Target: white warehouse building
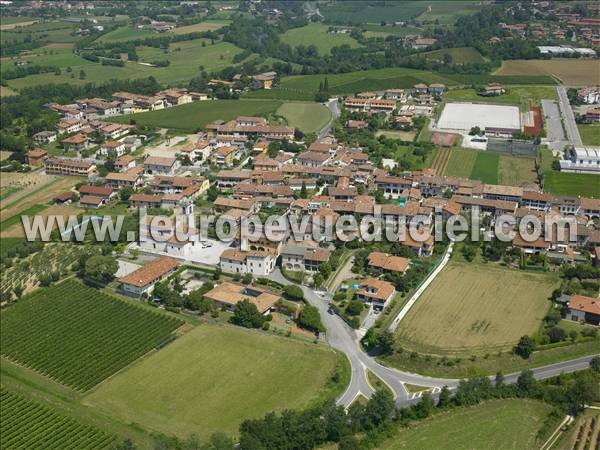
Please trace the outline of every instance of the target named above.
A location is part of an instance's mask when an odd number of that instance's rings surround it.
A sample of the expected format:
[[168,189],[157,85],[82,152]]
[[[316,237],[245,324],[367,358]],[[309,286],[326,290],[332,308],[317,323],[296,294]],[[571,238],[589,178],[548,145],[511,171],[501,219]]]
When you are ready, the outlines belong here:
[[560,160],[560,165],[561,171],[570,172],[577,172],[596,173],[600,174],[600,147],[573,146],[565,151],[563,159]]

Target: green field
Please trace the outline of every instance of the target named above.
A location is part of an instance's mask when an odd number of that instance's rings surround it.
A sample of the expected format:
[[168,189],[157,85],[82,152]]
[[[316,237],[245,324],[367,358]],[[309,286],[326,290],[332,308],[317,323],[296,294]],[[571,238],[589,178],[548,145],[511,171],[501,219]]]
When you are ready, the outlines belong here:
[[469,15],[476,13],[482,8],[482,4],[479,2],[457,0],[451,0],[449,1],[440,1],[426,2],[429,8],[418,17],[418,21],[429,22],[436,22],[442,25],[453,25],[460,16]]
[[289,102],[283,104],[277,109],[276,114],[285,117],[289,126],[297,127],[305,133],[319,132],[331,119],[332,115],[328,108],[318,103],[311,103]]
[[2,433],[0,437],[0,447],[4,449],[31,448],[58,449],[74,448],[98,449],[107,448],[116,438],[91,426],[81,423],[77,420],[58,413],[51,408],[2,388],[0,388],[0,423],[2,423]]
[[328,55],[333,47],[345,45],[355,48],[360,46],[357,41],[347,34],[340,34],[328,33],[328,26],[321,24],[311,24],[298,28],[294,28],[287,31],[281,36],[282,42],[294,47],[302,45],[306,47],[311,45],[315,45],[320,55]]
[[171,108],[125,116],[115,117],[110,120],[122,123],[129,123],[132,118],[139,124],[173,129],[188,132],[193,132],[204,128],[206,124],[216,120],[230,120],[238,116],[267,116],[276,111],[283,103],[279,101],[269,100],[218,100],[212,101],[195,102]]
[[124,26],[116,29],[100,36],[96,41],[101,43],[120,42],[137,39],[141,39],[149,37],[156,37],[160,35],[151,31],[147,29],[140,29],[129,26]]
[[498,170],[500,155],[496,153],[482,152],[478,152],[476,156],[472,172],[471,173],[470,178],[482,181],[482,182],[490,184],[498,184]]
[[153,313],[107,295],[71,280],[48,288],[38,289],[0,314],[0,352],[2,356],[32,369],[64,384],[79,390],[89,389],[162,343],[177,328],[181,325],[181,321],[173,319],[161,314]]
[[381,25],[382,24],[365,24],[360,26],[360,27],[364,32],[365,37],[371,38],[372,37],[382,37],[384,38],[390,35],[400,36],[413,35],[417,35],[423,32],[423,29],[412,26]]
[[379,5],[374,4],[374,2],[363,0],[364,1],[341,2],[319,5],[319,9],[322,15],[329,21],[336,23],[353,23],[357,24],[368,23],[379,23],[384,20],[391,23],[395,21],[402,21],[414,18],[421,14],[426,10],[427,4],[417,1],[407,1],[399,3],[391,2],[383,2]]
[[415,449],[422,450],[437,450],[442,448],[456,450],[476,449],[481,450],[488,449],[517,450],[538,448],[540,444],[536,437],[546,418],[553,408],[549,405],[539,401],[523,399],[506,399],[489,401],[472,407],[456,409],[440,413],[422,422],[411,425],[410,429],[400,429],[394,436],[383,443],[379,448],[383,450]]
[[[449,74],[405,68],[387,68],[327,75],[330,93],[335,95],[348,94],[371,90],[383,90],[393,88],[410,88],[419,83],[440,83],[450,86],[477,84],[484,84],[488,82],[498,82],[507,85],[520,85],[521,88],[526,89],[523,85],[555,85],[556,81],[548,76],[510,76]],[[324,81],[325,75],[319,74],[317,75],[302,75],[283,77],[278,87],[270,90],[258,91],[263,98],[290,98],[301,100],[313,100],[320,84]]]
[[456,64],[475,63],[482,63],[486,61],[481,54],[475,49],[471,47],[459,47],[455,48],[450,48],[430,51],[422,54],[427,59],[439,61],[443,61],[444,55],[449,54],[452,58],[452,63]]
[[36,215],[40,213],[48,207],[48,205],[42,204],[37,204],[19,213],[8,218],[0,223],[0,231],[4,231],[16,224],[21,223],[21,216],[23,215],[32,216]]
[[49,21],[47,22],[42,22],[20,27],[17,29],[0,32],[0,40],[3,44],[8,41],[13,42],[23,42],[30,39],[34,41],[38,41],[42,44],[49,44],[74,43],[82,38],[72,34],[79,26],[73,23],[68,23],[60,21]]
[[128,422],[135,422],[147,429],[184,437],[195,432],[202,440],[218,430],[232,436],[236,434],[238,426],[244,419],[262,417],[267,411],[304,407],[320,398],[339,394],[323,387],[329,384],[338,357],[331,349],[236,327],[204,324],[187,333],[160,351],[142,360],[104,384],[84,399],[84,403]]
[[549,298],[558,281],[556,275],[523,272],[483,263],[463,263],[451,261],[437,276],[402,321],[396,331],[397,342],[402,348],[435,355],[455,355],[467,356],[509,349],[525,334],[530,334],[536,331],[550,305]]
[[593,124],[581,124],[577,125],[582,141],[584,145],[596,146],[600,146],[600,124],[597,123]]
[[[139,62],[127,61],[123,67],[106,66],[86,60],[74,54],[72,49],[36,49],[32,55],[25,58],[40,64],[56,66],[62,69],[61,74],[48,73],[32,75],[8,81],[9,88],[18,90],[23,88],[42,84],[55,83],[66,83],[85,84],[89,82],[101,83],[113,79],[132,79],[153,76],[161,83],[172,84],[187,82],[192,78],[199,75],[201,65],[208,72],[219,70],[233,64],[233,57],[243,50],[228,42],[217,42],[211,45],[210,40],[202,39],[187,41],[177,42],[170,45],[167,51],[152,47],[137,47]],[[158,61],[169,60],[169,67],[154,67],[146,65]],[[3,70],[8,70],[12,68],[12,64],[2,64]],[[86,75],[83,80],[79,78],[79,73],[82,68]],[[66,67],[71,67],[72,72],[66,72]]]
[[459,101],[479,103],[483,103],[519,105],[522,111],[529,110],[529,101],[539,105],[541,99],[557,99],[557,93],[555,88],[550,86],[508,86],[506,94],[490,97],[479,96],[474,89],[451,89],[444,94],[444,100],[448,102],[453,101]]
[[443,175],[466,178],[477,179],[487,183],[517,186],[520,186],[525,183],[534,183],[537,178],[534,158],[513,156],[508,154],[496,153],[460,148],[452,148],[450,151],[451,154],[448,163],[443,171]]
[[572,173],[553,171],[548,171],[544,173],[544,190],[557,195],[567,195],[600,198],[600,176],[596,174]]

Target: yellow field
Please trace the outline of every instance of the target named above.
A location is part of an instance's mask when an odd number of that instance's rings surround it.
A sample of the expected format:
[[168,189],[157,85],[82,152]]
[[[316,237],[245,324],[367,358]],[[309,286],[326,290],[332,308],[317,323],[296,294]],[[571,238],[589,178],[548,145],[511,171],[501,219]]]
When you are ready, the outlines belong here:
[[598,75],[600,72],[600,61],[596,59],[551,59],[549,60],[514,60],[504,61],[501,67],[494,73],[497,75],[550,75],[560,79],[565,85],[580,86],[598,84]]
[[388,130],[378,130],[375,135],[375,137],[379,137],[379,136],[383,135],[391,139],[400,139],[406,141],[413,141],[416,133],[415,131]]
[[403,348],[429,354],[466,356],[508,349],[515,345],[521,336],[535,332],[549,307],[548,297],[559,282],[554,275],[529,273],[483,264],[450,262],[448,266],[437,276],[401,323],[396,332],[398,344]]

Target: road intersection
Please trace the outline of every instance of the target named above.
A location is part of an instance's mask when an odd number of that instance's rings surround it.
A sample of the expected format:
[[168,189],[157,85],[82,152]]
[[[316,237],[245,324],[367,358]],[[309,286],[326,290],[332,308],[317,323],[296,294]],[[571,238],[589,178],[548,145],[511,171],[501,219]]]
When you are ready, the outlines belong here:
[[[434,395],[438,393],[445,385],[451,390],[455,390],[461,380],[428,377],[423,375],[415,374],[384,366],[362,350],[357,333],[351,328],[337,315],[329,313],[328,301],[311,288],[294,283],[285,278],[278,268],[269,275],[270,279],[284,285],[294,284],[300,287],[303,291],[306,301],[318,309],[323,323],[326,329],[326,339],[330,346],[346,355],[351,365],[351,379],[346,391],[337,399],[337,404],[348,408],[356,398],[361,395],[369,399],[374,391],[367,379],[366,368],[371,371],[391,388],[398,406],[405,406],[419,401],[420,395],[411,393],[406,389],[405,384],[411,384],[431,388]],[[589,367],[589,362],[596,354],[533,369],[535,379],[541,379],[579,370]],[[505,383],[516,383],[519,373],[505,375]]]

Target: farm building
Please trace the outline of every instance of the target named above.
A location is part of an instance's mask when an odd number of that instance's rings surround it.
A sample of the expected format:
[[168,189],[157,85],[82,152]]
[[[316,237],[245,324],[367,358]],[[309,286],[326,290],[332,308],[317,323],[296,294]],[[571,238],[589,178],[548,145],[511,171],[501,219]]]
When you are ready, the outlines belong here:
[[474,127],[479,127],[480,129],[503,130],[507,130],[507,132],[517,132],[521,130],[520,112],[518,106],[510,106],[483,104],[462,103],[447,103],[438,122],[437,127],[442,130],[454,130],[467,132]]
[[121,286],[121,290],[128,295],[139,296],[145,293],[151,293],[156,283],[163,280],[176,270],[178,262],[174,259],[166,257],[162,257],[156,259],[148,264],[119,279]]

